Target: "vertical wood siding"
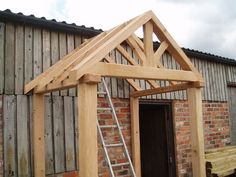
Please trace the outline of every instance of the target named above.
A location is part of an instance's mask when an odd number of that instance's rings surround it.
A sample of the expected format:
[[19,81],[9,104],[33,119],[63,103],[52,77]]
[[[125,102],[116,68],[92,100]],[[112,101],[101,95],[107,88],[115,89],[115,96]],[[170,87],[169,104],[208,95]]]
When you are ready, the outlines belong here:
[[[27,26],[10,23],[0,23],[0,94],[3,95],[4,143],[4,176],[14,176],[25,177],[32,176],[33,172],[33,163],[32,128],[33,123],[32,114],[32,96],[23,94],[24,85],[44,71],[84,41],[85,37],[81,36]],[[73,89],[54,92],[46,95],[45,102],[45,131],[46,153],[46,173],[51,174],[78,169],[78,122],[77,117],[78,113],[77,108],[76,90]],[[236,67],[212,62],[195,58],[190,59],[195,66],[202,73],[207,85],[203,88],[203,99],[211,101],[228,101],[227,82],[236,82]],[[106,78],[107,83],[112,97],[125,98],[129,98],[129,94],[133,89],[124,79]],[[186,91],[177,91],[177,92],[148,96],[142,98],[149,99],[186,99]],[[162,57],[162,62],[164,66],[168,68],[181,69],[178,63],[166,52]],[[113,51],[109,54],[120,64],[128,62],[122,57],[118,51]],[[140,87],[146,88],[150,88],[150,85],[142,81],[136,81]],[[163,81],[156,82],[162,86],[168,85],[170,83]],[[130,48],[126,47],[126,49],[135,59],[136,57]]]

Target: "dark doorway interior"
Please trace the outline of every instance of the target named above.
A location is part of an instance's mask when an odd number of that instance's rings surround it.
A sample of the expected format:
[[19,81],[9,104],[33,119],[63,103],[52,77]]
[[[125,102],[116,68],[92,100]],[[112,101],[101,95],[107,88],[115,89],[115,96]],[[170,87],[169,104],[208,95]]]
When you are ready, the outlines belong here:
[[142,177],[176,177],[175,156],[175,149],[173,131],[173,124],[171,103],[161,103],[163,104],[156,103],[152,103],[140,102],[140,112],[139,110],[140,117],[140,129],[141,151],[141,159]]

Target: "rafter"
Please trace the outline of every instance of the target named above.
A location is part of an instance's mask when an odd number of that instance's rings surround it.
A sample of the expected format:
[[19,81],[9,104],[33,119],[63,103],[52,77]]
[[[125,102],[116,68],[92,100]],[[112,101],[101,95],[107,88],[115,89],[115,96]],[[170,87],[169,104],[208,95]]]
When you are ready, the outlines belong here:
[[146,57],[144,53],[144,51],[138,44],[133,36],[131,36],[126,40],[127,42],[132,48],[135,54],[138,58],[140,61],[141,65],[145,66],[147,61],[146,62]]

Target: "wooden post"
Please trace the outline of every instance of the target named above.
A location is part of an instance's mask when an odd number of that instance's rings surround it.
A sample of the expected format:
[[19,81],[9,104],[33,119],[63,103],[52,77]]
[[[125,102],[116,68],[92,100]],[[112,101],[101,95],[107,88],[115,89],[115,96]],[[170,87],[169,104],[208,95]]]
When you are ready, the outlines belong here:
[[45,177],[45,150],[44,131],[44,95],[42,94],[34,94],[33,97],[33,128],[34,136],[33,140],[34,146],[34,176],[37,177]]
[[141,177],[141,165],[140,148],[140,140],[139,123],[139,98],[137,97],[130,97],[130,101],[131,117],[131,130],[132,148],[132,160],[135,171],[137,177]]
[[78,174],[82,177],[98,177],[98,161],[97,140],[97,128],[96,124],[97,118],[97,83],[95,82],[97,77],[93,80],[93,77],[87,76],[80,80],[80,82],[78,86],[78,99],[79,131],[79,164],[80,174]]
[[201,88],[189,88],[188,90],[187,88],[189,106],[190,116],[190,126],[191,134],[192,154],[192,160],[193,176],[196,177],[206,177],[205,164],[204,145],[204,132],[203,128],[202,111],[202,103]]
[[155,66],[154,59],[153,42],[153,25],[150,21],[148,22],[144,25],[144,50],[147,60],[147,65],[149,66],[153,66],[153,67]]

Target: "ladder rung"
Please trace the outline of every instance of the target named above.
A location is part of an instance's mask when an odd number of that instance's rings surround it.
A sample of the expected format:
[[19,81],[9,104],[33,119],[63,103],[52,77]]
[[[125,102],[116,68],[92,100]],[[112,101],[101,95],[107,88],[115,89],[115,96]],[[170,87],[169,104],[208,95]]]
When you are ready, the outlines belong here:
[[110,110],[111,112],[111,108],[107,107],[109,108],[97,108],[98,111],[105,111]]
[[117,125],[101,125],[98,127],[103,128],[117,128]]
[[110,144],[104,145],[107,147],[114,147],[123,146],[123,143],[118,143],[116,144]]
[[130,165],[129,162],[124,162],[126,163],[113,164],[112,163],[112,167],[117,167],[121,166]]
[[106,95],[107,93],[102,91],[100,91],[96,93],[99,95]]

